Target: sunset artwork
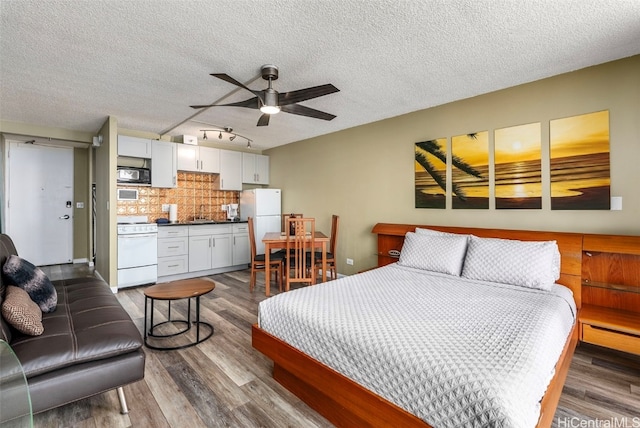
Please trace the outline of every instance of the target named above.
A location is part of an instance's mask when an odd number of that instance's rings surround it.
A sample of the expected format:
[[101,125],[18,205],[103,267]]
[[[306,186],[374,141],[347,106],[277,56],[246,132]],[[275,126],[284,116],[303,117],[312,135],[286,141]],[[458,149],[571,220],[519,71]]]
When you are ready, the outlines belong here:
[[554,120],[550,121],[550,154],[551,210],[610,210],[610,171],[609,110],[592,113]]
[[474,133],[466,134],[452,137],[451,143],[452,163],[452,208],[457,209],[489,209],[489,150],[488,131]]
[[446,208],[446,152],[447,138],[439,138],[441,139],[431,140],[415,143],[415,208],[435,208],[442,209]]
[[495,192],[496,209],[542,209],[541,154],[541,126],[539,122],[494,130]]

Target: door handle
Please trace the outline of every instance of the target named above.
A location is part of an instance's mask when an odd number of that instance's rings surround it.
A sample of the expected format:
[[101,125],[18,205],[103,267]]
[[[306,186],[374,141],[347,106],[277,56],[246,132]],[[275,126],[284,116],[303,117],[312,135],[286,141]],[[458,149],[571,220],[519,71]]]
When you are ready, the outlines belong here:
[[65,219],[65,220],[70,218],[70,216],[68,215],[62,215],[64,216],[60,216],[59,219]]

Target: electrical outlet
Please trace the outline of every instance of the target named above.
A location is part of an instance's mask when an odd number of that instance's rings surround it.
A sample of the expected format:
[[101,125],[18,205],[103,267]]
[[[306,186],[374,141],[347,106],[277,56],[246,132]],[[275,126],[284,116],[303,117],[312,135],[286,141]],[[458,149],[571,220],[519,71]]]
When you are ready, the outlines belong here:
[[79,209],[83,209],[84,207],[84,202],[76,202],[76,208]]
[[346,259],[346,264],[349,265],[353,265],[354,263],[353,259],[349,258]]
[[161,211],[164,212],[169,212],[170,210],[170,204],[162,204]]
[[222,206],[221,204],[221,209],[222,211],[226,211],[227,209],[227,205],[223,204]]

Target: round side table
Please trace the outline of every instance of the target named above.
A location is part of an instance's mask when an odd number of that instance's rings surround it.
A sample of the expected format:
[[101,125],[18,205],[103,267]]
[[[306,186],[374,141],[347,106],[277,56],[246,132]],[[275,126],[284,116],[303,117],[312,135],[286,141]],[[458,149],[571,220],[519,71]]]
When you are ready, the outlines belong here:
[[[144,290],[145,300],[144,343],[148,348],[160,350],[171,350],[182,349],[199,344],[213,335],[214,329],[212,325],[200,320],[200,296],[208,293],[215,289],[215,283],[210,280],[198,278],[174,281],[150,286]],[[165,339],[185,334],[191,329],[193,324],[196,329],[195,340],[184,345],[176,346],[161,346],[148,343],[148,338]],[[179,299],[188,299],[187,319],[171,319],[171,302]],[[167,300],[168,311],[166,320],[154,324],[154,300]],[[183,324],[184,328],[176,332],[168,334],[155,334],[154,329],[165,324]],[[191,321],[191,298],[195,298],[195,321]],[[208,334],[201,338],[201,325],[209,329]],[[148,317],[150,326],[147,330],[147,321]],[[150,317],[148,311],[149,301],[150,303]]]

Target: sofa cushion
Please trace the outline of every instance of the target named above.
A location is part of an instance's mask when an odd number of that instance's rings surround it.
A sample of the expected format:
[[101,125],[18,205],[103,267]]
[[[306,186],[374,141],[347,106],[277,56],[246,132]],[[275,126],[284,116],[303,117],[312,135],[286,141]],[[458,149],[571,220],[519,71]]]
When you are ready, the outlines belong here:
[[16,255],[10,255],[7,259],[2,268],[2,272],[8,284],[17,286],[25,290],[36,304],[41,308],[42,312],[46,313],[55,311],[57,302],[57,296],[55,288],[44,272],[28,261]]
[[33,336],[37,336],[42,334],[44,330],[42,322],[42,312],[38,305],[32,301],[28,294],[23,289],[13,286],[6,286],[5,297],[2,303],[1,310],[2,315],[7,322],[17,330],[22,333]]
[[11,346],[21,362],[27,378],[36,376],[79,363],[106,359],[138,350],[142,347],[141,336],[136,326],[118,301],[106,282],[94,277],[86,277],[67,280],[53,281],[58,297],[58,303],[56,312],[43,314],[44,333],[37,337],[15,334]]

